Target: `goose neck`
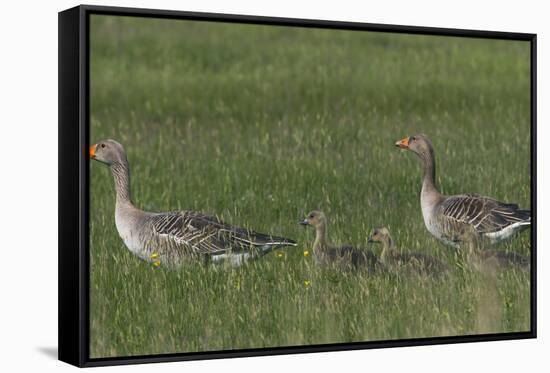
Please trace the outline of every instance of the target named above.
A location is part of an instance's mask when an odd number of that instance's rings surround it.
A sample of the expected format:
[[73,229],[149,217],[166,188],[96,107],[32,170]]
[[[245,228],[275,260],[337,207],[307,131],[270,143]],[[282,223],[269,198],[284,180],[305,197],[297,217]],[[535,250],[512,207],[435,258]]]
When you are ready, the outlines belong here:
[[424,195],[438,194],[439,193],[437,188],[435,179],[436,171],[435,159],[434,158],[433,151],[430,150],[429,152],[419,154],[421,160],[423,172],[423,176],[422,193]]
[[382,243],[382,248],[381,257],[382,261],[384,261],[390,257],[393,254],[394,250],[394,245],[391,236],[388,235],[383,238]]
[[316,253],[320,253],[324,251],[328,245],[326,238],[327,232],[327,228],[325,223],[317,225],[316,228],[316,235],[313,247],[314,254]]
[[129,167],[127,162],[117,162],[111,165],[111,169],[114,179],[115,183],[116,195],[116,202],[117,206],[121,205],[132,204],[131,199],[130,178]]

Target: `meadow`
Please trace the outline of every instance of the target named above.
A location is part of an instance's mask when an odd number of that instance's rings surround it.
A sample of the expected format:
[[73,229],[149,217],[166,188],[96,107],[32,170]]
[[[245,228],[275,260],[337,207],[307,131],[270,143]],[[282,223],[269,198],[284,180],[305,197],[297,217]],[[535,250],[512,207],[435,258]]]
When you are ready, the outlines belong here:
[[[278,251],[240,268],[214,267],[192,261],[175,272],[153,267],[129,253],[119,237],[114,222],[115,190],[109,169],[98,163],[90,163],[90,357],[106,357],[253,348],[524,331],[530,330],[530,273],[511,269],[491,275],[465,264],[457,254],[434,239],[424,228],[420,208],[421,169],[413,154],[399,151],[392,144],[407,135],[424,132],[433,141],[442,193],[475,192],[530,208],[530,64],[528,42],[178,21],[92,15],[91,20],[91,142],[111,137],[124,145],[130,160],[133,202],[142,209],[156,211],[190,209],[217,215],[227,222],[298,240],[298,247]],[[373,276],[320,268],[303,252],[311,248],[315,232],[296,224],[312,209],[322,209],[330,219],[329,236],[335,244],[350,244],[379,251],[380,247],[366,243],[373,227],[389,226],[399,250],[420,252],[440,258],[452,268],[445,278],[393,272]],[[499,248],[529,255],[531,246],[529,230]]]

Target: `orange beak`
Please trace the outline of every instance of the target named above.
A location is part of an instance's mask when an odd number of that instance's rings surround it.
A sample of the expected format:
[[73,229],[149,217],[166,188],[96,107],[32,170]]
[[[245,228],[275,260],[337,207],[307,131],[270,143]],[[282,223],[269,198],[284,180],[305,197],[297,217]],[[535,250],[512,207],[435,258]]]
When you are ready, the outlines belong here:
[[410,137],[406,137],[401,140],[396,142],[395,145],[396,146],[403,149],[408,149],[409,147],[409,141]]
[[90,158],[95,158],[95,154],[97,146],[97,144],[95,144],[90,146],[89,151]]

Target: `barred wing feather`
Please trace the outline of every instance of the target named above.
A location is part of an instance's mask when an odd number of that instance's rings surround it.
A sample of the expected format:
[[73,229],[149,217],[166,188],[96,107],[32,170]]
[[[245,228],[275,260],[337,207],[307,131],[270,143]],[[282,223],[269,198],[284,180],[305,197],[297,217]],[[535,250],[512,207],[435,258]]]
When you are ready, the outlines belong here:
[[255,247],[296,245],[295,241],[281,237],[267,235],[243,228],[235,227],[225,223],[218,218],[194,211],[182,211],[155,215],[151,222],[155,234],[167,238],[179,247],[183,247],[195,254],[217,255],[229,251],[236,252],[249,250]]
[[518,205],[500,202],[492,198],[474,195],[459,195],[449,197],[441,204],[440,209],[442,216],[450,225],[456,225],[471,226],[477,233],[482,234],[490,233],[499,231],[513,224],[519,223],[527,225],[530,224],[530,210],[520,210]]

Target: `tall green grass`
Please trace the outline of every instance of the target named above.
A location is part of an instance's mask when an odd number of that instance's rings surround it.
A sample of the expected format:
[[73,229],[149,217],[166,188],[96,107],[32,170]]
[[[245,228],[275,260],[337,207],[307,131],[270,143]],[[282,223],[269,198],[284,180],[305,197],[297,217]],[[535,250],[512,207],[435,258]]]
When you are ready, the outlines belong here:
[[[397,151],[392,144],[406,135],[423,131],[432,139],[435,147],[440,185],[444,193],[478,192],[530,208],[529,44],[524,42],[196,22],[101,16],[91,17],[91,141],[112,137],[125,146],[131,166],[133,200],[139,208],[158,211],[192,209],[219,215],[227,222],[298,240],[300,246],[273,254],[242,268],[216,268],[192,262],[177,272],[154,268],[131,254],[118,236],[114,222],[114,186],[109,170],[99,163],[91,164],[91,212],[90,353],[96,357],[218,350],[519,331],[530,329],[530,275],[514,269],[493,275],[464,264],[425,230],[419,209],[420,169],[414,155]],[[330,219],[329,234],[333,242],[365,247],[372,227],[388,225],[400,249],[422,252],[442,259],[453,269],[443,279],[397,272],[374,276],[318,268],[303,251],[311,247],[314,233],[296,224],[311,209],[323,209]],[[501,246],[528,256],[531,245],[528,232]]]

